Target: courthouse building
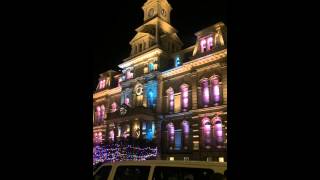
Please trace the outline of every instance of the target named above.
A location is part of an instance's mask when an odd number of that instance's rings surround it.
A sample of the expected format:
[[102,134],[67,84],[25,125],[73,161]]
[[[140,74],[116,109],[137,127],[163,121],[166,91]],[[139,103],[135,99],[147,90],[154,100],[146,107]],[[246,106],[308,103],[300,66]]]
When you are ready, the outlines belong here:
[[93,95],[93,137],[94,145],[102,143],[113,143],[121,140],[132,139],[137,139],[147,142],[153,142],[159,149],[159,159],[227,161],[227,139],[227,29],[224,23],[220,22],[195,32],[196,40],[192,46],[182,49],[183,43],[178,36],[177,30],[170,23],[170,15],[172,8],[167,0],[147,0],[142,7],[144,15],[143,24],[135,29],[136,35],[130,40],[131,54],[118,65],[123,72],[108,70],[100,75],[98,86]]

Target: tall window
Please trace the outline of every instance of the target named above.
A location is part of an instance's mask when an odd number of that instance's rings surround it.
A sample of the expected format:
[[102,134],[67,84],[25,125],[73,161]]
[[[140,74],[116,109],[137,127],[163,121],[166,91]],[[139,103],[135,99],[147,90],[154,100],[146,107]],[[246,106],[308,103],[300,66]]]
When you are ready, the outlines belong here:
[[208,117],[204,117],[202,120],[202,138],[203,144],[205,149],[210,149],[211,147],[212,139],[211,128],[212,130],[212,125],[209,118]]
[[94,133],[94,142],[95,144],[99,144],[102,143],[103,139],[102,132],[98,132]]
[[220,84],[220,77],[218,75],[214,75],[210,78],[211,84],[211,91],[214,105],[216,106],[221,104],[222,100]]
[[189,122],[185,120],[183,121],[182,122],[183,138],[184,149],[187,150],[189,145],[189,135],[190,129]]
[[114,133],[114,130],[110,130],[109,133],[109,137],[110,141],[112,141],[113,143],[115,135]]
[[202,101],[203,107],[208,107],[210,99],[209,92],[209,83],[207,78],[202,79],[200,81],[201,89]]
[[206,45],[207,47],[206,39],[202,39],[200,42],[201,52],[205,52],[207,48]]
[[96,109],[96,120],[99,121],[100,121],[101,110],[100,106],[97,106]]
[[115,102],[114,101],[111,105],[111,111],[112,113],[117,111],[117,103]]
[[223,132],[222,120],[220,116],[216,115],[212,120],[212,121],[214,125],[214,134],[216,142],[218,148],[222,146],[224,141]]
[[174,111],[174,91],[171,87],[167,90],[168,102],[168,108],[169,106],[168,111],[169,113],[173,113]]
[[153,63],[149,63],[149,69],[150,73],[152,71],[154,71],[154,64]]
[[213,48],[213,38],[211,35],[207,40],[207,46],[208,50],[212,50]]
[[177,56],[175,60],[175,67],[177,67],[181,65],[181,61],[179,56]]
[[130,106],[130,100],[127,96],[124,101],[124,103],[128,106]]
[[101,108],[100,113],[101,113],[100,118],[103,119],[105,118],[105,107],[106,106],[102,105],[99,107]]
[[105,88],[105,85],[106,83],[104,79],[102,80],[100,80],[99,83],[99,89],[101,89]]
[[182,86],[181,84],[181,97],[182,111],[187,111],[189,107],[188,108],[189,104],[189,99],[188,99],[189,97],[188,86],[187,84],[183,84]]
[[174,135],[175,131],[174,125],[171,121],[170,123],[168,123],[166,128],[167,128],[168,141],[169,149],[172,150],[173,150],[175,134]]

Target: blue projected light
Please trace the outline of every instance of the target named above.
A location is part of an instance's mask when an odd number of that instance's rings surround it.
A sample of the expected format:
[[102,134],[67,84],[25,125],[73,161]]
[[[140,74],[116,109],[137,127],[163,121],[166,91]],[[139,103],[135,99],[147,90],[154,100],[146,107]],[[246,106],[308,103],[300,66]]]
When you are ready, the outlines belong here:
[[149,70],[152,71],[154,70],[154,65],[155,64],[151,63],[149,65]]
[[146,139],[149,141],[152,141],[155,131],[155,126],[153,122],[151,123],[152,122],[148,122],[147,127]]
[[175,63],[175,67],[177,67],[181,65],[181,61],[179,57],[180,56],[176,57]]

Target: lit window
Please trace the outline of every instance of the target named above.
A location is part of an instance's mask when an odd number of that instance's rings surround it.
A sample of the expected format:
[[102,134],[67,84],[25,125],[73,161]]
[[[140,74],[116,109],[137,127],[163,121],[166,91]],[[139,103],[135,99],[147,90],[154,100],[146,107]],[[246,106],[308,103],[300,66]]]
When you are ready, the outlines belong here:
[[218,160],[220,162],[224,162],[224,157],[219,157]]
[[174,161],[174,157],[170,157],[169,159],[170,161]]
[[220,89],[220,83],[219,76],[215,75],[211,77],[211,91],[214,105],[216,106],[221,104],[222,100]]
[[207,47],[206,48],[207,44],[205,39],[203,39],[200,41],[201,51],[201,52],[205,52]]
[[208,107],[210,98],[209,95],[209,86],[208,79],[206,78],[202,79],[200,82],[201,86],[201,90],[202,98],[203,107]]
[[100,106],[97,106],[96,109],[96,119],[99,120],[100,120],[100,116],[101,112],[100,114],[101,109]]
[[158,64],[156,62],[154,65],[154,69],[155,71],[158,70]]
[[112,141],[114,141],[114,134],[115,136],[114,131],[115,130],[111,130],[109,133],[109,139]]
[[144,71],[145,74],[149,72],[148,67],[146,67],[145,66]]
[[154,64],[153,63],[149,63],[149,69],[150,73],[152,71],[154,71]]
[[130,100],[127,96],[125,99],[125,102],[124,103],[128,106],[130,106]]
[[117,103],[115,102],[114,101],[111,105],[111,112],[116,112],[117,110]]
[[100,80],[99,85],[99,89],[101,89],[105,88],[105,80]]
[[175,63],[175,67],[177,67],[181,65],[181,61],[179,55],[177,58],[176,56]]
[[169,113],[173,113],[174,111],[174,90],[170,87],[167,91],[168,100],[169,110],[168,108],[169,112]]
[[105,118],[105,106],[103,105],[101,105],[101,113],[100,111],[101,115],[100,117],[102,118],[100,119],[103,119]]
[[184,139],[183,140],[184,146],[184,150],[187,150],[188,149],[189,141],[189,135],[190,129],[189,122],[185,120],[183,122],[182,120],[183,135]]
[[171,150],[173,149],[175,134],[174,136],[175,130],[174,126],[172,122],[170,122],[169,124],[168,122],[166,129],[167,127],[168,137],[168,141],[169,149]]
[[211,134],[212,129],[212,125],[209,118],[208,117],[204,117],[202,120],[202,138],[203,144],[206,149],[210,149],[211,148],[212,140],[212,132]]
[[216,139],[217,145],[218,146],[222,146],[224,141],[223,132],[222,121],[221,117],[217,115],[218,116],[215,116],[212,120],[212,121],[214,124],[214,131]]
[[183,84],[182,86],[181,84],[181,92],[182,96],[181,94],[182,104],[182,111],[187,111],[188,109],[189,102],[188,95],[189,94],[188,90],[188,86],[187,84]]
[[213,48],[213,37],[210,36],[207,40],[207,46],[208,50],[212,50]]

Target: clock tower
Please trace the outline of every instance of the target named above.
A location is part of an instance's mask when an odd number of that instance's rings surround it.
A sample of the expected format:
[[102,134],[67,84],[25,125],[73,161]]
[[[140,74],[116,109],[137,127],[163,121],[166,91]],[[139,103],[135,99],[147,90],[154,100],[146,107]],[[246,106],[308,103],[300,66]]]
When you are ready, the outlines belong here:
[[171,5],[169,4],[167,0],[147,0],[147,1],[143,6],[142,8],[144,12],[144,20],[145,22],[152,19],[156,17],[160,17],[163,20],[170,24],[170,13],[172,9]]

